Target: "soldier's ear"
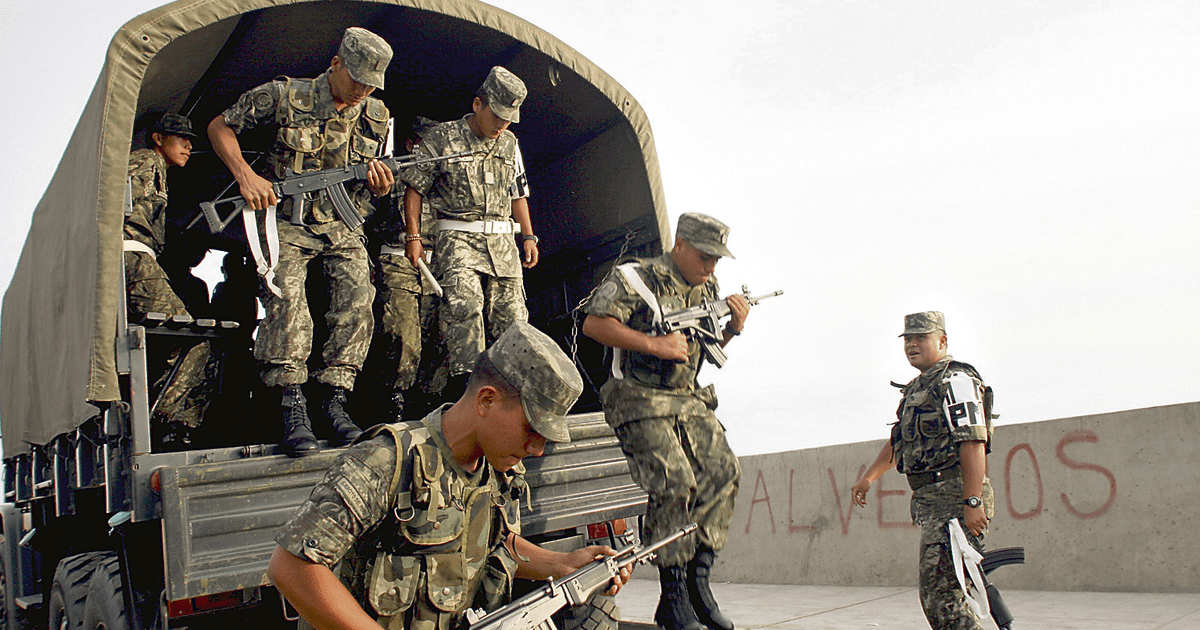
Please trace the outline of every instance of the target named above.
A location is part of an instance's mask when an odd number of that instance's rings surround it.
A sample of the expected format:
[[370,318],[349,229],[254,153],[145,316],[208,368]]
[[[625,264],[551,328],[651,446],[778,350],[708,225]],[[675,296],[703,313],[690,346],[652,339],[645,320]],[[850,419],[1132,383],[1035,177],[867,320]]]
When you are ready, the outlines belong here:
[[151,138],[154,146],[150,148],[160,147],[164,145],[164,135],[160,132],[153,132]]

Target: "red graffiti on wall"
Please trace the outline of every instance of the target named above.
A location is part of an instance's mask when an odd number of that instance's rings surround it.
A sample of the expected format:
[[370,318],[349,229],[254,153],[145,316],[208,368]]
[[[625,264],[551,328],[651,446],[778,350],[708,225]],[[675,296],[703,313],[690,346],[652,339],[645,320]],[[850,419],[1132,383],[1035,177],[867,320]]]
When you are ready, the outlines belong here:
[[[1030,444],[1023,443],[1017,445],[1010,449],[1005,459],[1004,470],[1004,492],[1009,515],[1015,520],[1024,520],[1032,518],[1040,514],[1043,509],[1044,493],[1040,470],[1036,456]],[[1033,472],[1033,476],[1036,481],[1037,497],[1035,506],[1027,512],[1017,512],[1013,505],[1011,475],[1012,461],[1018,452],[1027,452]]]
[[1096,443],[1100,440],[1092,431],[1080,430],[1069,433],[1060,440],[1055,452],[1059,460],[1065,466],[1074,470],[1086,470],[1098,473],[1106,477],[1110,489],[1108,498],[1102,506],[1094,511],[1085,513],[1078,510],[1071,504],[1066,494],[1061,494],[1061,499],[1068,512],[1081,519],[1093,519],[1105,513],[1111,508],[1115,501],[1117,493],[1117,483],[1113,474],[1107,469],[1096,464],[1075,461],[1066,455],[1065,449],[1068,445],[1081,442]]
[[[768,510],[768,514],[771,527],[771,533],[775,535],[776,529],[768,489],[761,468],[757,473],[754,491],[751,502],[745,531],[746,535],[750,533],[751,525],[755,507],[759,502],[765,502]],[[759,488],[762,487],[763,498],[759,499]]]

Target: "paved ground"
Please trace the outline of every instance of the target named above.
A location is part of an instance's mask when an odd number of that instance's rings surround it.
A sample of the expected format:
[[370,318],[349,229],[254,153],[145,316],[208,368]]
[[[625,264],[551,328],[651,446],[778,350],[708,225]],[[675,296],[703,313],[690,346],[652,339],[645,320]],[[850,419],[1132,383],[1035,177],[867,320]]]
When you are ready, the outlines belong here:
[[[929,630],[918,603],[915,588],[768,585],[723,583],[713,585],[714,592],[723,609],[740,629],[837,630],[868,628],[886,628],[890,630]],[[1200,594],[1108,593],[1005,591],[1003,595],[1015,618],[1013,630],[1195,630],[1200,629]],[[633,579],[617,597],[622,619],[636,630],[644,624],[653,625],[653,615],[658,596],[657,580]],[[984,630],[992,630],[996,627],[989,619]],[[645,572],[653,567],[641,567],[639,573]]]

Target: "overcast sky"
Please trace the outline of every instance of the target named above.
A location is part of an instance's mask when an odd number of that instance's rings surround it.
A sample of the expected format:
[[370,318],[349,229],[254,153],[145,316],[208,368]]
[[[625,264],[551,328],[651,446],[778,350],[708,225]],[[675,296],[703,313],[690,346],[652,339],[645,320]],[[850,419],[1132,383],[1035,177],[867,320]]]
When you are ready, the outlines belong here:
[[[883,438],[894,415],[898,393],[887,383],[914,377],[897,341],[904,313],[934,309],[946,312],[951,351],[976,366],[995,389],[1001,425],[1200,400],[1200,2],[1007,2],[637,1],[506,0],[492,3],[537,25],[583,53],[627,88],[641,102],[653,126],[671,221],[686,210],[710,213],[732,226],[730,246],[738,259],[722,261],[716,271],[727,294],[746,282],[756,294],[782,288],[786,294],[755,308],[723,371],[707,366],[701,378],[718,383],[719,414],[739,455]],[[0,283],[7,286],[34,208],[56,167],[100,70],[109,40],[122,23],[162,3],[152,0],[45,2],[0,0],[0,78],[7,87],[0,147],[4,196]]]

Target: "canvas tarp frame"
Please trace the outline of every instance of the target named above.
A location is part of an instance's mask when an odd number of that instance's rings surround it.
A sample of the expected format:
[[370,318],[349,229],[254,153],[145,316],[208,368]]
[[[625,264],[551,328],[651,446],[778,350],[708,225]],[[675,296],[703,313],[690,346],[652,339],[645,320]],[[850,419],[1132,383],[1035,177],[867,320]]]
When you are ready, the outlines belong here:
[[[431,113],[405,110],[412,102],[422,102],[443,120],[466,112],[461,93],[494,63],[502,62],[527,80],[531,92],[519,131],[533,173],[539,208],[552,208],[553,217],[540,220],[544,261],[569,260],[572,249],[632,222],[650,226],[659,249],[669,233],[654,142],[647,117],[635,99],[611,77],[561,41],[516,16],[474,0],[181,0],[138,16],[121,28],[110,42],[104,66],[52,180],[36,208],[14,277],[5,295],[0,323],[0,412],[5,456],[17,455],[69,431],[98,412],[96,406],[123,399],[114,348],[121,292],[123,200],[129,152],[138,145],[134,122],[150,111],[181,111],[190,116],[202,136],[205,122],[235,99],[238,93],[281,74],[312,77],[324,69],[345,26],[366,26],[388,38],[397,52],[388,73],[388,105],[397,117]],[[404,98],[401,89],[419,87],[421,99]]]

